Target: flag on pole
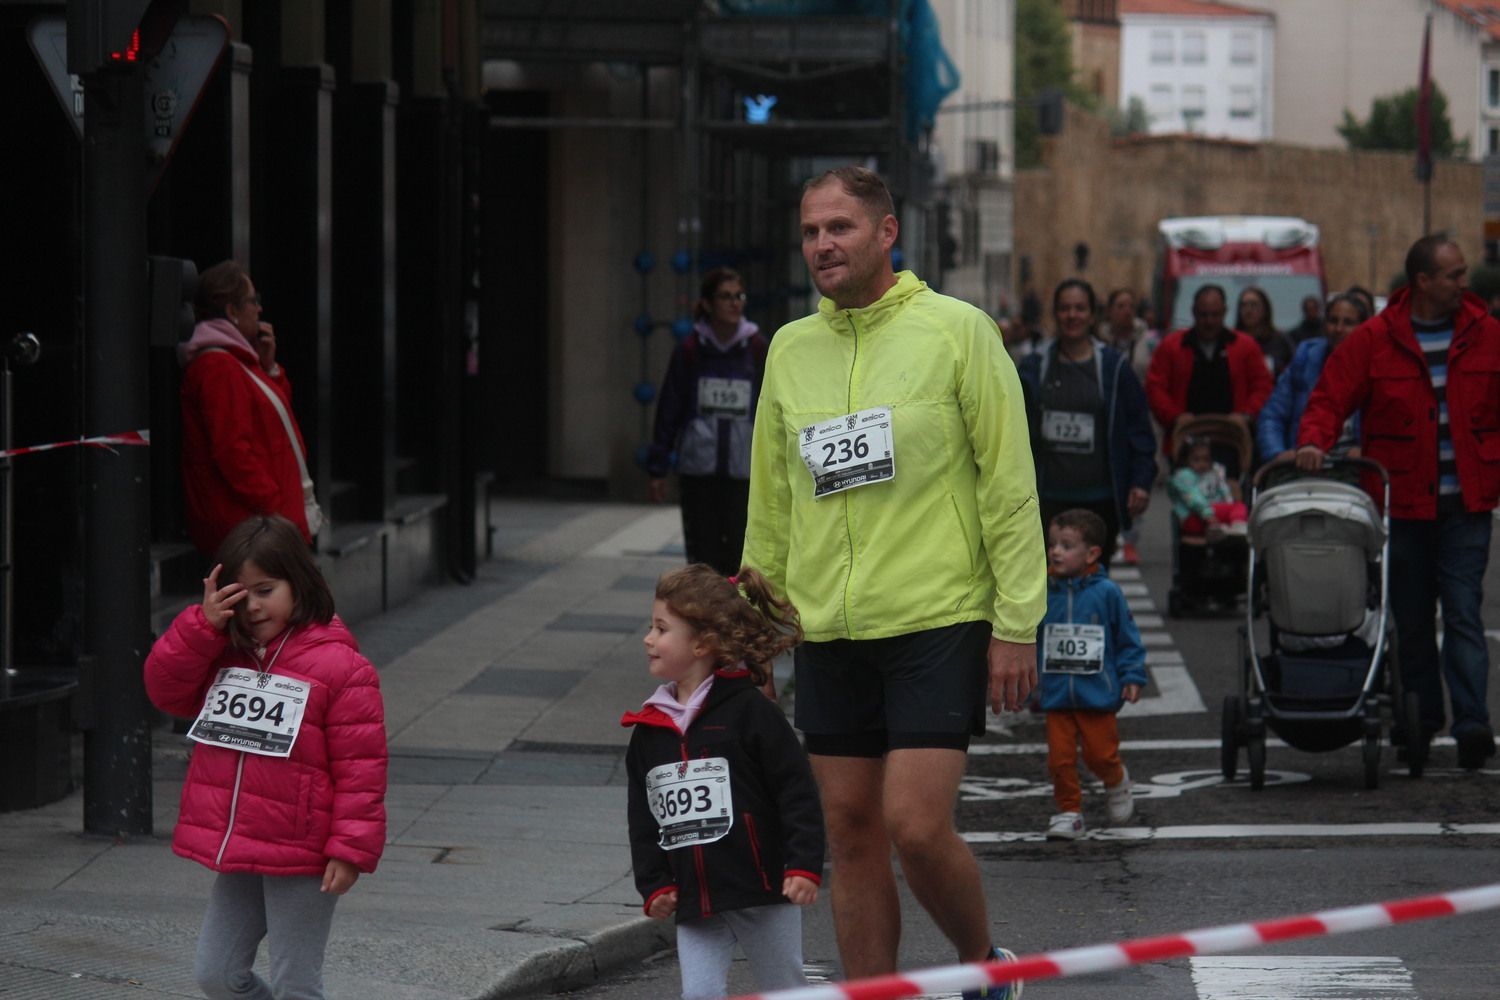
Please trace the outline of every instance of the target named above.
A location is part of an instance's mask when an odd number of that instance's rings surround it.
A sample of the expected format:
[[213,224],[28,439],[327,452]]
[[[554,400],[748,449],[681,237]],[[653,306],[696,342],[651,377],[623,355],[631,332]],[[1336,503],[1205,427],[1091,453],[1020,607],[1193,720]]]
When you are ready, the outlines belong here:
[[1432,175],[1431,105],[1432,87],[1430,73],[1430,35],[1432,15],[1428,12],[1425,21],[1420,68],[1419,90],[1415,111],[1417,138],[1416,176],[1418,181],[1425,184],[1430,182]]

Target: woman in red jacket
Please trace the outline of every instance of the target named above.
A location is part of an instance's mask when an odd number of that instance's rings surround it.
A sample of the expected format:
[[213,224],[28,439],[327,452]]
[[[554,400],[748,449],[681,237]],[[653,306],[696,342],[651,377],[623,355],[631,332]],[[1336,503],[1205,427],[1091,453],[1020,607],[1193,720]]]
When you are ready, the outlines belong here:
[[[197,742],[185,780],[172,850],[217,872],[198,943],[194,975],[207,997],[322,997],[321,965],[336,901],[361,874],[374,871],[385,843],[387,750],[378,677],[334,612],[332,596],[297,527],[281,517],[253,517],[230,532],[204,585],[204,601],[183,611],[154,646],[145,664],[146,689],[154,705],[170,714],[196,718],[188,736]],[[261,938],[269,939],[272,982],[267,985],[252,969]]]
[[323,523],[306,462],[306,449],[292,409],[290,384],[283,367],[276,360],[276,339],[271,324],[261,321],[261,301],[248,274],[235,261],[224,261],[200,275],[194,307],[198,322],[190,339],[177,347],[184,373],[180,396],[183,428],[181,464],[188,532],[197,549],[211,556],[233,527],[251,515],[279,514],[294,524],[309,544]]

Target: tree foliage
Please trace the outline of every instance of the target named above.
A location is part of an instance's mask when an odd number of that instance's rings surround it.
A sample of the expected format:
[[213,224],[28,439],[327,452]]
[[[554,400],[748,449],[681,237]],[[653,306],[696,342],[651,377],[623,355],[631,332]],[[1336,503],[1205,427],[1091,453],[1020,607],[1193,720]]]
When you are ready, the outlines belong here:
[[1052,87],[1062,91],[1068,101],[1088,106],[1092,99],[1075,84],[1070,27],[1060,5],[1054,0],[1018,0],[1015,15],[1015,95],[1019,102],[1015,120],[1016,164],[1022,168],[1040,164],[1040,142],[1034,105],[1027,102],[1037,98],[1045,88]]
[[1105,116],[1109,123],[1111,135],[1119,137],[1144,134],[1149,132],[1150,118],[1145,102],[1138,96],[1132,95],[1128,100],[1125,108],[1105,108]]
[[[1399,93],[1373,100],[1368,118],[1361,121],[1346,109],[1343,114],[1343,121],[1337,130],[1352,150],[1383,150],[1415,152],[1419,143],[1415,113],[1420,89],[1413,87]],[[1466,157],[1468,152],[1468,140],[1455,140],[1446,97],[1434,81],[1432,85],[1431,116],[1432,153],[1435,158]]]

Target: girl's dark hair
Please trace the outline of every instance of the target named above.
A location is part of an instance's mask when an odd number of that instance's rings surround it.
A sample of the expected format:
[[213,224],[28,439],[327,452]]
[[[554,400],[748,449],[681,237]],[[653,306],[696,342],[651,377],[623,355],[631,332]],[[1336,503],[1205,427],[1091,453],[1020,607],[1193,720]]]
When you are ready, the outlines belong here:
[[[215,560],[222,566],[219,578],[221,586],[238,579],[246,563],[253,563],[270,577],[286,580],[290,586],[295,604],[289,623],[294,626],[309,623],[328,624],[335,612],[333,596],[299,529],[283,516],[271,515],[247,518],[231,530],[219,547]],[[247,648],[253,643],[239,625],[241,618],[237,616],[232,619],[231,639],[237,647]]]
[[712,647],[716,668],[733,667],[742,661],[757,684],[765,683],[769,665],[777,656],[802,642],[803,634],[797,609],[787,600],[777,597],[765,577],[751,567],[742,568],[733,582],[708,565],[699,563],[666,573],[658,581],[654,595],[693,629],[697,636]]
[[711,315],[710,307],[704,304],[711,302],[721,286],[731,281],[740,283],[743,288],[743,279],[737,271],[727,267],[718,267],[706,272],[701,279],[699,299],[695,307],[695,320],[707,320]]
[[251,283],[248,272],[235,260],[226,260],[209,268],[199,276],[194,301],[195,320],[199,322],[226,317],[228,306],[242,301]]
[[1184,438],[1180,443],[1175,456],[1174,467],[1181,467],[1186,466],[1193,450],[1200,447],[1208,448],[1212,456],[1213,440],[1205,436],[1190,436]]
[[[1271,301],[1265,291],[1257,286],[1249,286],[1242,290],[1239,297],[1240,302],[1247,295],[1253,295],[1260,300],[1265,312],[1265,323],[1268,328],[1274,329],[1274,321]],[[1236,317],[1236,325],[1238,325],[1238,302],[1237,300]]]
[[1076,278],[1070,278],[1062,281],[1055,287],[1052,303],[1053,313],[1056,314],[1062,294],[1066,291],[1073,288],[1080,289],[1084,294],[1088,302],[1090,316],[1096,315],[1098,311],[1096,295],[1091,285],[1086,281]]

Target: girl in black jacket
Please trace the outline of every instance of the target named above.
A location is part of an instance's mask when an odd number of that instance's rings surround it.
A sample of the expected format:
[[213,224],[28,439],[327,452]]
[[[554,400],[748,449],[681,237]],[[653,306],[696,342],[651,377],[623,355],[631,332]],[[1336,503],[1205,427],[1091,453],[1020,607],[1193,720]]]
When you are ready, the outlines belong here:
[[802,968],[801,921],[798,906],[814,903],[821,881],[824,839],[819,798],[805,754],[777,704],[762,694],[772,660],[802,639],[796,608],[775,597],[766,579],[748,567],[728,580],[706,565],[697,564],[664,575],[657,584],[650,628],[644,639],[651,675],[664,682],[639,711],[625,714],[621,725],[634,727],[627,755],[629,825],[634,875],[647,915],[660,920],[676,913],[684,1000],[724,997],[733,945],[738,941],[764,991],[805,984]]

